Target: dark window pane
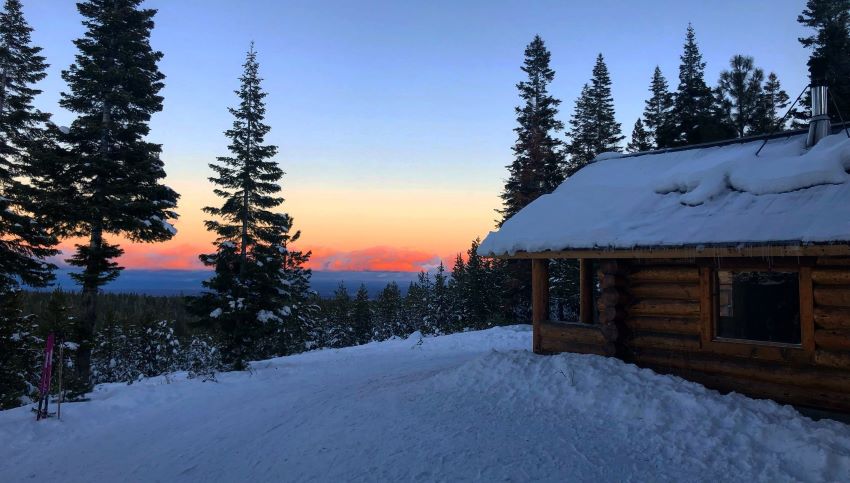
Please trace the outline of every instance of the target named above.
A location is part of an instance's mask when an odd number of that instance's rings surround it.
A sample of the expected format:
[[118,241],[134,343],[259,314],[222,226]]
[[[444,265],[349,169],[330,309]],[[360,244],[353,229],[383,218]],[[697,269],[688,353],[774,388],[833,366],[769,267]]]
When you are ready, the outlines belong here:
[[799,344],[801,340],[799,296],[799,280],[797,272],[759,272],[718,270],[716,277],[717,322],[716,333],[718,337],[759,341]]

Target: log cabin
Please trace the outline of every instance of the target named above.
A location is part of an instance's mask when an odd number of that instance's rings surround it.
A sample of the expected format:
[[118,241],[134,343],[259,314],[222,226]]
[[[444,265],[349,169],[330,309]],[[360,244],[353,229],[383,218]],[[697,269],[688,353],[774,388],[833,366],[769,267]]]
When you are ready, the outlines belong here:
[[[480,253],[503,258],[531,260],[532,268],[533,351],[542,354],[570,352],[612,356],[661,373],[674,374],[718,390],[824,410],[850,412],[850,150],[850,133],[829,124],[824,107],[817,107],[826,94],[813,88],[814,114],[809,129],[768,136],[636,154],[602,154],[551,193],[538,198],[487,236],[480,246]],[[580,320],[558,323],[549,319],[549,263],[560,258],[580,260]]]

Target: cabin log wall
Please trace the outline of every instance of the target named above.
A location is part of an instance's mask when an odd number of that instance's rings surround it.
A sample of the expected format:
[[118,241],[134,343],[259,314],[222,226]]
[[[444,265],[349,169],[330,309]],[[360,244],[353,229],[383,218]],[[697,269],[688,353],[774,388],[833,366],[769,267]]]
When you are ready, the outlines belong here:
[[[733,391],[760,398],[769,398],[785,403],[850,412],[850,258],[825,257],[816,259],[778,259],[777,266],[784,264],[800,271],[802,344],[797,348],[774,347],[756,344],[715,344],[703,332],[714,316],[702,310],[704,306],[714,307],[709,292],[703,289],[709,281],[707,268],[714,260],[683,259],[599,260],[599,277],[602,293],[597,302],[599,325],[544,323],[540,325],[540,348],[545,352],[575,352],[618,356],[629,362],[661,372],[678,375],[724,392]],[[764,259],[752,260],[764,264]]]
[[706,343],[706,323],[713,324],[713,315],[704,312],[704,305],[713,311],[713,301],[703,284],[711,283],[706,268],[712,261],[686,260],[653,260],[633,261],[628,280],[628,289],[631,299],[625,324],[633,336],[623,341],[630,361],[660,372],[676,374],[722,391],[734,391],[762,398],[769,398],[786,403],[845,411],[850,411],[850,258],[837,263],[832,258],[822,258],[806,266],[797,259],[782,261],[799,270],[801,281],[801,329],[803,333],[801,348],[788,349],[748,344],[727,344],[728,350],[718,350],[715,344]]

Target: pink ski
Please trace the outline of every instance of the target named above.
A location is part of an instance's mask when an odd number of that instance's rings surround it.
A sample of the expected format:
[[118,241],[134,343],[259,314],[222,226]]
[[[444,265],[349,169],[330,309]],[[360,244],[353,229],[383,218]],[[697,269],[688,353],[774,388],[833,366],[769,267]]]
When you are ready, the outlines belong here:
[[52,364],[54,344],[54,333],[49,333],[44,352],[44,360],[39,388],[39,403],[37,413],[37,420],[48,417],[48,400],[50,388],[52,372]]

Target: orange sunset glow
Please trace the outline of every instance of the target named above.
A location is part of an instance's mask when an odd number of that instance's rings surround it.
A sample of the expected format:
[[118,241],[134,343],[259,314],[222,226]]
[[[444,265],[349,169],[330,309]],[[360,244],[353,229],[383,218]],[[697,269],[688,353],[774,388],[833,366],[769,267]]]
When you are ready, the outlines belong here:
[[[338,271],[402,271],[409,272],[433,269],[442,261],[450,266],[456,254],[465,252],[473,239],[484,236],[493,228],[494,210],[499,206],[498,187],[494,187],[491,192],[443,188],[437,190],[415,189],[366,189],[312,186],[307,181],[307,186],[292,186],[286,197],[285,209],[295,218],[295,229],[303,232],[296,246],[300,249],[313,251],[307,267],[315,270]],[[195,270],[204,268],[198,259],[198,254],[210,252],[213,236],[204,229],[201,207],[217,202],[207,181],[176,179],[168,183],[182,194],[178,209],[180,217],[175,223],[179,233],[169,242],[153,244],[134,243],[114,238],[126,252],[118,262],[127,269],[156,269]],[[60,247],[66,255],[73,251],[74,240],[66,240]],[[289,173],[290,179],[299,173]]]

